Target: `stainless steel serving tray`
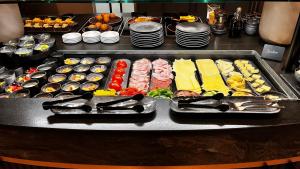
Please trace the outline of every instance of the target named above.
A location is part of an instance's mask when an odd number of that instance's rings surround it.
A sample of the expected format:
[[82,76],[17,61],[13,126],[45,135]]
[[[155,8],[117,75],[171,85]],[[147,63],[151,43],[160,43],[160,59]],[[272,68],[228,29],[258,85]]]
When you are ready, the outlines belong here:
[[70,115],[74,116],[78,115],[80,116],[85,115],[90,116],[88,115],[99,116],[112,116],[116,117],[129,116],[138,116],[136,117],[145,116],[149,116],[154,115],[156,108],[156,101],[154,98],[150,97],[146,97],[142,100],[138,102],[133,100],[116,104],[112,105],[113,106],[132,106],[138,104],[139,104],[143,105],[145,110],[144,111],[139,113],[131,110],[112,110],[98,111],[96,107],[97,102],[98,103],[102,103],[122,98],[120,95],[120,97],[108,96],[103,96],[99,97],[95,97],[90,101],[82,100],[78,100],[70,102],[59,104],[62,106],[68,106],[70,107],[75,106],[79,106],[84,104],[89,105],[93,108],[91,112],[87,112],[80,110],[74,109],[68,110],[54,109],[50,110],[56,115],[65,116],[70,116]]
[[[232,114],[250,114],[271,115],[279,113],[282,110],[278,108],[255,108],[247,109],[240,111],[236,110],[234,107],[230,106],[231,108],[227,111],[223,112],[215,109],[201,108],[179,108],[178,105],[177,99],[172,99],[170,106],[172,113],[179,115],[195,115],[216,114],[225,114],[229,115]],[[226,97],[219,101],[214,100],[210,100],[195,102],[192,103],[195,104],[219,104],[221,103],[230,105],[237,102],[244,102],[252,100],[253,101],[262,101],[265,99],[262,97],[242,96],[237,96],[233,97],[229,96],[230,97]]]
[[196,59],[202,59],[209,58],[214,60],[219,59],[227,59],[231,60],[238,59],[247,59],[252,61],[260,70],[277,91],[284,93],[289,99],[297,99],[297,97],[294,93],[285,83],[265,61],[261,57],[256,51],[252,50],[157,50],[105,50],[101,51],[93,50],[73,50],[61,51],[67,54],[79,54],[96,55],[110,56],[116,59],[123,58],[127,58],[133,61],[142,58],[147,58],[152,61],[158,58],[167,59],[171,61],[182,58],[195,60]]

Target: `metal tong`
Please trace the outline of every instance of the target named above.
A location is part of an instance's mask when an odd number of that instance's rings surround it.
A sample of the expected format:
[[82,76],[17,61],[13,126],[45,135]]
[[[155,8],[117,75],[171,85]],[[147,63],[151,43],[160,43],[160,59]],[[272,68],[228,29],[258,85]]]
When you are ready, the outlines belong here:
[[212,96],[208,96],[194,97],[186,99],[182,99],[178,100],[178,104],[189,103],[201,101],[212,99],[215,100],[220,100],[224,98],[224,94],[222,93],[218,93]]
[[108,110],[132,110],[138,112],[143,112],[144,110],[144,106],[142,105],[136,105],[132,107],[120,106],[110,106],[112,105],[127,101],[132,100],[140,101],[141,100],[145,97],[144,96],[143,94],[137,94],[135,95],[134,96],[120,99],[106,102],[96,104],[97,110],[101,111]]
[[64,99],[52,101],[48,101],[44,102],[43,103],[42,105],[45,110],[54,109],[62,109],[67,110],[74,109],[78,109],[82,110],[86,112],[90,112],[92,109],[92,107],[88,105],[83,105],[71,107],[69,106],[60,106],[55,104],[70,102],[71,101],[82,99],[89,100],[93,98],[93,94],[91,93],[86,93],[80,96]]

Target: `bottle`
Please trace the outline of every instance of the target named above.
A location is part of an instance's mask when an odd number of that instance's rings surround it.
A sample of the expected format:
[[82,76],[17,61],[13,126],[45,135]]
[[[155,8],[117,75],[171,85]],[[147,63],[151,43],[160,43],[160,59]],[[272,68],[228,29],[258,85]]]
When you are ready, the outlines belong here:
[[238,7],[235,12],[233,17],[230,21],[229,30],[229,37],[240,37],[242,29],[242,21],[241,16],[242,8],[240,7]]

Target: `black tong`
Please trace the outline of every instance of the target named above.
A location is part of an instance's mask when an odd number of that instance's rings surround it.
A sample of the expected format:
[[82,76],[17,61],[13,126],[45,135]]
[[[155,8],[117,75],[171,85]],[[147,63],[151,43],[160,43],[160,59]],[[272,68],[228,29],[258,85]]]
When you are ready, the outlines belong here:
[[64,99],[52,101],[48,101],[44,102],[43,103],[42,105],[45,110],[54,109],[63,109],[65,110],[78,109],[82,110],[86,112],[90,112],[92,109],[92,107],[88,105],[83,105],[71,107],[69,106],[59,106],[55,104],[70,102],[71,101],[82,99],[89,100],[91,100],[93,98],[93,94],[91,93],[86,93],[80,96]]
[[222,93],[218,93],[212,96],[208,96],[194,97],[189,98],[185,99],[182,99],[178,100],[178,104],[189,103],[201,101],[212,99],[215,100],[220,100],[224,98],[224,94]]
[[184,99],[182,99],[178,100],[178,108],[203,108],[216,109],[220,111],[228,111],[230,108],[231,107],[227,104],[193,104],[193,102],[197,102],[211,99],[216,100],[220,100],[224,98],[224,95],[222,93],[218,93],[212,96],[199,97],[195,97]]
[[110,106],[112,105],[127,101],[132,100],[140,101],[141,100],[145,97],[144,96],[143,94],[135,94],[137,95],[133,95],[135,96],[120,99],[107,102],[102,103],[98,103],[96,106],[98,111],[111,110],[132,110],[138,112],[142,112],[144,111],[144,107],[141,105],[136,105],[132,107],[127,107],[119,106],[115,107]]
[[93,94],[91,93],[86,93],[80,96],[70,98],[58,100],[53,101],[49,101],[43,102],[43,106],[47,106],[54,105],[60,103],[64,103],[72,101],[81,99],[90,100],[93,98]]
[[230,108],[231,107],[227,104],[222,104],[212,105],[198,104],[182,103],[183,104],[178,104],[178,108],[201,108],[216,109],[220,111],[223,111],[224,112],[229,110]]

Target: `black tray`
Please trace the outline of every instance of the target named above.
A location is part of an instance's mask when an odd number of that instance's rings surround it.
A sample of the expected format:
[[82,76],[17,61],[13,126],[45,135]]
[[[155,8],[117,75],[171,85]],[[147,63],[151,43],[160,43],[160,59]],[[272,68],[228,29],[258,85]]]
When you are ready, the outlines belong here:
[[[272,115],[276,114],[280,112],[280,109],[276,108],[272,108],[256,109],[247,110],[239,111],[232,108],[225,112],[220,111],[215,109],[201,108],[178,108],[178,98],[173,98],[170,104],[170,108],[171,110],[174,114],[183,115],[198,115],[217,114],[243,114],[247,114]],[[232,97],[229,96],[219,101],[211,100],[204,101],[200,102],[192,102],[195,104],[218,104],[222,103],[229,104],[233,102],[242,102],[252,100],[264,100],[264,97],[254,97],[250,96]]]
[[127,59],[118,59],[116,60],[115,60],[112,62],[111,69],[108,75],[106,85],[105,83],[105,88],[108,88],[110,81],[111,83],[112,77],[114,72],[116,67],[117,67],[116,65],[119,60],[124,60],[127,64],[127,66],[126,71],[124,75],[122,84],[122,88],[127,88],[127,86],[129,79],[129,75],[131,68],[131,61]]
[[[255,95],[260,95],[254,90],[256,89],[253,89],[251,85],[250,85],[248,81],[246,81],[246,89],[248,89],[252,91],[251,95],[252,93],[255,97]],[[219,67],[216,62],[218,60],[215,60],[215,64],[216,64],[219,71],[226,85],[230,88],[227,82],[228,77],[227,77],[221,73],[221,71]],[[226,62],[231,62],[233,67],[234,67],[234,70],[232,70],[242,74],[240,71],[233,62],[234,61],[223,59],[219,59],[221,60],[228,61]],[[245,78],[243,75],[242,76]],[[230,90],[232,90],[231,88]]]
[[[40,15],[35,17],[39,17],[42,19],[50,17],[51,18],[58,18],[56,17],[63,18],[72,18],[75,23],[73,26],[65,28],[57,29],[52,28],[50,29],[43,28],[39,29],[33,28],[24,28],[24,29],[27,34],[29,33],[33,34],[44,33],[57,33],[59,34],[71,32],[76,32],[80,27],[82,20],[78,17],[77,16],[72,14],[67,14],[69,15],[56,16],[52,16]],[[24,19],[31,18],[33,19],[34,17],[24,17]]]

